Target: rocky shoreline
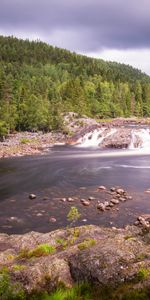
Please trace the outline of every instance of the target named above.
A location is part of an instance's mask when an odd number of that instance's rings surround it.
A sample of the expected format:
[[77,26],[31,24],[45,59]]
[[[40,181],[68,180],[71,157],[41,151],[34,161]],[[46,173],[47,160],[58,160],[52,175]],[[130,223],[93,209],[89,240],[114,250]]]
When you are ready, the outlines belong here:
[[[96,129],[101,128],[106,128],[106,132],[112,128],[116,127],[119,131],[113,137],[108,140],[107,138],[103,140],[102,148],[127,148],[131,140],[131,129],[124,130],[123,127],[129,125],[137,125],[141,126],[150,124],[150,119],[122,118],[114,119],[107,122],[97,122],[96,120],[89,118],[85,116],[81,117],[74,113],[69,113],[64,116],[64,122],[65,130],[61,132],[51,132],[47,133],[37,132],[23,132],[11,134],[7,136],[4,141],[0,142],[0,158],[30,155],[44,154],[48,152],[50,147],[56,144],[75,144],[78,139],[83,136],[87,133]],[[137,143],[141,143],[138,140]],[[122,127],[122,129],[118,128]]]
[[30,132],[23,132],[19,133],[11,134],[2,142],[0,142],[0,158],[13,157],[17,157],[27,155],[33,155],[46,154],[49,150],[50,147],[56,144],[63,143],[65,143],[65,134],[58,132],[54,132],[46,133],[38,132],[34,133]]
[[7,273],[9,280],[9,285],[16,286],[24,293],[29,296],[34,293],[51,292],[61,285],[62,286],[68,288],[72,287],[76,282],[87,282],[90,284],[96,284],[101,289],[106,286],[110,286],[117,287],[121,284],[129,284],[129,290],[148,289],[149,293],[150,281],[150,230],[145,231],[141,228],[134,226],[128,226],[124,229],[118,229],[114,228],[110,229],[91,225],[80,227],[56,230],[56,231],[44,234],[35,232],[31,232],[23,235],[14,235],[0,234],[0,278],[1,284]]

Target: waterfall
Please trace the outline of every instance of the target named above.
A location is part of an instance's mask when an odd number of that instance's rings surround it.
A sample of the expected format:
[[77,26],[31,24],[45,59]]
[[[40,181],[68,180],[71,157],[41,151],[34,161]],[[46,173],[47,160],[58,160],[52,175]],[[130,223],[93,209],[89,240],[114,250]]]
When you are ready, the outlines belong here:
[[98,128],[85,134],[85,135],[81,137],[76,141],[75,146],[78,147],[88,148],[91,147],[95,148],[98,147],[103,149],[107,148],[112,149],[110,148],[119,149],[126,149],[134,151],[141,153],[150,153],[150,128],[127,128],[123,127],[123,128],[118,127],[114,128],[108,128],[104,127],[106,128]]
[[105,128],[101,129],[96,129],[92,132],[90,132],[86,134],[77,141],[76,144],[77,147],[99,147],[100,145],[104,139],[105,138],[107,138],[112,135],[116,132],[116,128],[114,128],[108,129]]
[[144,129],[133,129],[131,135],[131,142],[129,146],[129,149],[137,149],[137,148],[144,152],[145,151],[150,151],[150,129],[148,128]]

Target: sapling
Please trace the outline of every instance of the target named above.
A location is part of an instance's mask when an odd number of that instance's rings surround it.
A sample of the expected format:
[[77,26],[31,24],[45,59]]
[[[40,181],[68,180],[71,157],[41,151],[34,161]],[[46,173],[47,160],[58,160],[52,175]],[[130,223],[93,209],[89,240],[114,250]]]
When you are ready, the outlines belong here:
[[80,217],[81,215],[76,207],[71,207],[71,208],[67,216],[67,220],[71,222],[70,225],[71,228]]

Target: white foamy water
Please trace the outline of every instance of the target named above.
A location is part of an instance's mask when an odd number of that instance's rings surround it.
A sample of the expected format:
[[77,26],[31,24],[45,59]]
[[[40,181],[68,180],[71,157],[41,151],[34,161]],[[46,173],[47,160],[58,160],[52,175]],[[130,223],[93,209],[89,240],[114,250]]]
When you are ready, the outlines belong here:
[[[128,149],[123,150],[123,153],[128,155],[129,153],[129,156],[131,152],[136,155],[139,154],[139,155],[144,154],[150,154],[150,130],[149,128],[145,128],[141,129],[134,128],[131,132],[131,141],[128,147]],[[100,147],[102,143],[105,138],[108,139],[114,135],[120,128],[112,128],[110,129],[104,128],[100,129],[96,129],[93,131],[86,134],[77,141],[76,146],[76,147],[87,148],[91,147],[95,148]],[[119,150],[115,150],[118,154],[122,152],[122,151],[118,153],[118,151]],[[114,152],[111,156],[115,156]],[[107,152],[106,157],[108,154]]]
[[142,169],[150,169],[150,166],[141,165],[143,166],[141,166],[137,165],[139,166],[133,165],[119,165],[119,167],[125,168],[129,168]]
[[113,128],[106,132],[106,128],[102,128],[104,129],[96,129],[92,132],[87,133],[86,135],[80,138],[77,142],[77,147],[99,147],[102,142],[105,139],[103,138],[107,138],[112,135],[117,131],[116,128]]
[[[129,149],[133,150],[134,149],[139,149],[141,153],[142,152],[147,152],[145,153],[150,152],[150,129],[146,128],[148,129],[138,129],[138,130],[136,129],[132,130],[132,135],[131,144],[129,145]],[[137,142],[137,140],[138,138],[140,142],[138,146]]]

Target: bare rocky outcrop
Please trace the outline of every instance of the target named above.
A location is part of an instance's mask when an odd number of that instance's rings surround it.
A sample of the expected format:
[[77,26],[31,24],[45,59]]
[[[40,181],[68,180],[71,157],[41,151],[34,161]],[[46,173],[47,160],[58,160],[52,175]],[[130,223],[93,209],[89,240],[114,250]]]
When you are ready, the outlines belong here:
[[108,137],[104,138],[103,142],[101,144],[101,148],[128,148],[131,142],[131,137],[132,139],[131,133],[131,129],[127,128],[120,128],[122,129],[117,129],[117,131],[115,133]]
[[[115,286],[123,282],[130,281],[136,286],[140,284],[141,287],[149,287],[150,283],[150,242],[149,231],[143,234],[142,229],[134,226],[127,227],[126,229],[106,228],[102,228],[91,225],[73,229],[61,230],[44,234],[33,232],[22,235],[14,235],[10,236],[5,234],[0,234],[0,263],[1,271],[6,266],[10,276],[11,282],[19,284],[26,293],[30,294],[34,292],[40,292],[44,290],[51,291],[61,284],[67,287],[71,287],[76,282],[83,281],[87,281],[91,283],[96,283],[101,287],[111,284]],[[41,244],[44,250],[49,246],[54,251],[48,252],[45,250],[39,251]],[[137,280],[143,269],[145,273],[141,281]]]

